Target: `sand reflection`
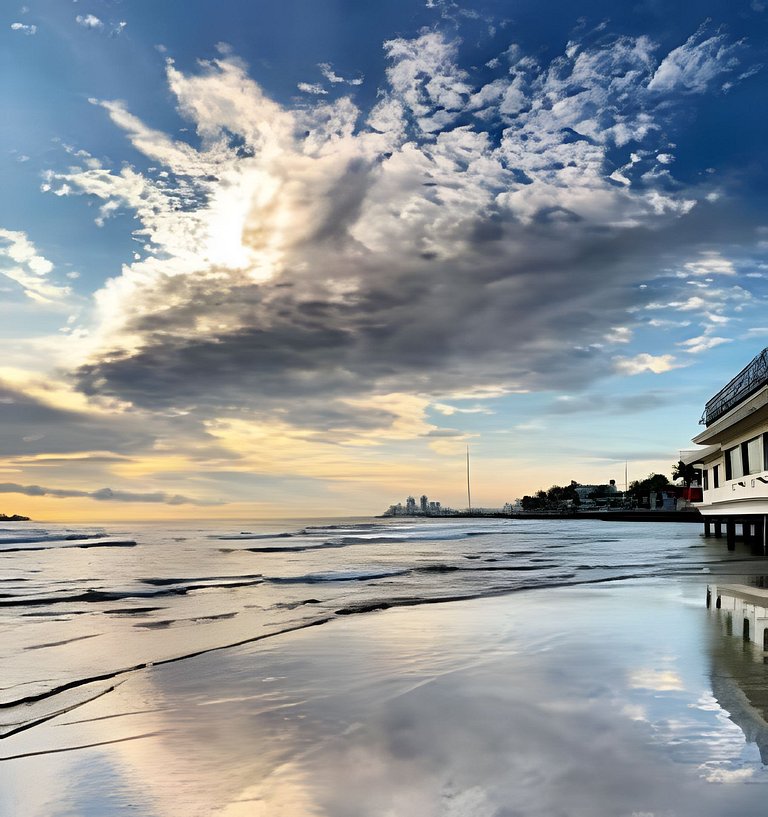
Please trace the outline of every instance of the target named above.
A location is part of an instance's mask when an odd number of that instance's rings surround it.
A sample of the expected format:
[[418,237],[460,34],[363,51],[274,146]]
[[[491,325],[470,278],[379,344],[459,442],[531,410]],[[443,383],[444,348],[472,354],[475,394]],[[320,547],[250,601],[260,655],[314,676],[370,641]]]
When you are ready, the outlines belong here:
[[142,814],[151,817],[174,815],[396,817],[537,817],[651,814],[719,816],[735,809],[742,815],[764,815],[763,786],[741,786],[766,779],[756,747],[723,711],[721,694],[711,682],[712,630],[703,607],[683,606],[670,590],[666,598],[658,587],[624,587],[619,590],[561,591],[360,616],[258,645],[222,652],[136,674],[111,695],[84,707],[64,725],[51,724],[33,740],[71,745],[151,732],[156,736],[72,753],[0,764],[0,773],[9,781],[10,764],[26,780],[46,780],[54,767],[59,781],[76,782],[24,812],[31,817],[87,813],[87,803],[101,803],[100,815]]

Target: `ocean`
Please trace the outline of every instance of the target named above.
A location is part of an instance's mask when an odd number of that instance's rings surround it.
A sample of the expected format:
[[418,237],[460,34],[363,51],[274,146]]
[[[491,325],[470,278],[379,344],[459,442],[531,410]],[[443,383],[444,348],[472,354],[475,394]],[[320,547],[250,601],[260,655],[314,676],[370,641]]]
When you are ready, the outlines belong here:
[[[706,790],[726,785],[741,814],[762,814],[753,783],[768,781],[760,754],[764,667],[761,652],[726,633],[704,598],[710,580],[764,586],[767,563],[760,553],[726,550],[724,540],[704,539],[698,525],[567,520],[439,520],[359,518],[70,526],[14,522],[0,530],[0,624],[3,673],[0,682],[0,815],[324,814],[363,815],[705,814],[720,801]],[[644,770],[658,781],[655,791],[627,777],[627,769]],[[60,781],[55,787],[30,783],[53,775]],[[571,770],[565,780],[550,781],[555,768]],[[732,718],[736,699],[749,715]]]

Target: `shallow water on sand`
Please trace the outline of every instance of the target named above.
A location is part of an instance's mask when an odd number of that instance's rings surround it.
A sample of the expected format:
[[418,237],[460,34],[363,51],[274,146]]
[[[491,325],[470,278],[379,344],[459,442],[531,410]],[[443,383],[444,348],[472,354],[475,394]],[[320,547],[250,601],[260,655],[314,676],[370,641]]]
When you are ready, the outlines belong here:
[[[756,584],[767,564],[746,551],[727,552],[722,541],[702,540],[695,525],[551,521],[464,520],[449,522],[356,520],[324,522],[64,530],[17,525],[2,532],[0,604],[3,664],[0,814],[401,815],[726,814],[733,796],[741,814],[762,814],[763,780],[760,690],[766,687],[761,652],[722,633],[717,612],[704,608],[704,586],[708,573]],[[429,601],[496,596],[469,602],[422,606]],[[58,781],[54,790],[39,784],[41,778]]]

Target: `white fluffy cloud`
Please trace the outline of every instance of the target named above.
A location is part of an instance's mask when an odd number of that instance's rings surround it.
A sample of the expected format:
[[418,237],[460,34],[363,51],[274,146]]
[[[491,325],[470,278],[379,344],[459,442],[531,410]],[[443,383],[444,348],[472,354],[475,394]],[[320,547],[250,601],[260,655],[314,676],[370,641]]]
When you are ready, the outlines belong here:
[[102,29],[104,25],[103,21],[95,15],[91,13],[83,15],[77,15],[75,19],[77,24],[85,28],[94,29]]
[[632,375],[637,375],[646,372],[661,374],[684,365],[677,362],[673,355],[667,354],[655,356],[647,353],[643,353],[632,357],[618,357],[614,359],[616,371],[623,374]]
[[40,254],[24,232],[0,229],[0,273],[20,286],[28,297],[40,303],[48,303],[59,300],[69,294],[69,289],[55,285],[49,281],[48,276],[53,270],[53,263]]
[[731,342],[732,339],[722,337],[707,335],[707,334],[688,339],[678,344],[679,346],[683,347],[685,351],[691,354],[699,354],[725,343]]
[[344,77],[336,73],[330,63],[320,63],[318,66],[325,79],[332,84],[345,84],[353,86],[361,85],[365,79],[361,76],[356,77],[349,79]]
[[697,259],[687,262],[684,266],[684,271],[686,275],[701,276],[722,275],[733,276],[737,273],[732,261],[724,257],[718,252],[709,251],[700,255]]
[[327,95],[328,91],[323,86],[318,83],[299,82],[297,85],[298,89],[303,92],[314,95]]
[[15,22],[10,24],[11,30],[20,32],[28,36],[36,34],[38,29],[36,25],[32,24],[26,24],[19,22]]
[[709,89],[713,84],[738,67],[740,63],[738,56],[742,44],[729,41],[727,34],[721,33],[707,36],[703,28],[682,45],[670,52],[657,68],[648,86],[650,90],[659,92],[680,91],[691,93],[702,93]]

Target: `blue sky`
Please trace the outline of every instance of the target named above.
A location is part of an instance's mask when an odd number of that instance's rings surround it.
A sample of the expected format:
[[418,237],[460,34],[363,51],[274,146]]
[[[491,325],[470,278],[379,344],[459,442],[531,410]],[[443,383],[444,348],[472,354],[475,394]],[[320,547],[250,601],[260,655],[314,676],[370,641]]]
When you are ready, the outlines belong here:
[[704,401],[767,344],[765,308],[768,235],[765,162],[768,10],[762,1],[661,4],[394,1],[372,8],[353,2],[31,2],[4,9],[0,30],[4,116],[0,129],[4,195],[0,201],[0,414],[0,486],[9,507],[47,518],[373,512],[408,493],[426,492],[448,504],[462,503],[461,452],[472,445],[479,500],[492,506],[556,482],[621,480],[627,460],[631,478],[669,468],[695,432]]

